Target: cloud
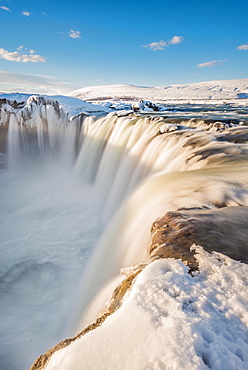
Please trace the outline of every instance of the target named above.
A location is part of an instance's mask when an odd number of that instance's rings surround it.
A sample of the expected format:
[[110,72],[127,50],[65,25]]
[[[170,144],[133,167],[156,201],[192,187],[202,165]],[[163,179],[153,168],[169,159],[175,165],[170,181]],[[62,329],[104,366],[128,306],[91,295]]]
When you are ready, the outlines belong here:
[[248,45],[246,44],[244,44],[239,46],[238,45],[237,49],[242,50],[248,50]]
[[170,41],[169,43],[172,45],[179,44],[183,42],[184,38],[185,37],[179,36],[173,36],[173,37]]
[[[0,59],[2,59],[10,61],[26,63],[27,62],[31,62],[35,63],[40,62],[45,62],[46,60],[45,58],[39,55],[32,54],[23,54],[19,51],[22,51],[24,48],[25,47],[21,46],[17,49],[18,51],[10,52],[2,48],[0,48]],[[34,50],[30,50],[30,52],[32,51]]]
[[154,51],[160,50],[164,50],[165,48],[170,46],[171,45],[179,44],[183,42],[184,38],[181,36],[173,36],[171,40],[170,41],[166,41],[162,40],[158,42],[153,42],[149,44],[144,45],[140,45],[142,46],[140,47],[149,48]]
[[33,14],[33,13],[27,11],[23,11],[22,14],[25,16],[29,16]]
[[221,65],[228,60],[217,60],[213,61],[199,64],[198,63],[197,67],[202,68],[207,67],[211,67]]
[[68,33],[71,38],[77,39],[81,38],[81,34],[80,31],[69,30],[71,31],[69,32]]
[[149,48],[154,51],[160,50],[164,50],[168,46],[167,42],[166,42],[162,40],[158,42],[154,42],[146,45],[143,45],[140,47]]
[[26,53],[31,54],[35,54],[35,51],[32,49],[29,50],[22,45],[20,46],[16,49],[22,53],[20,54]]
[[11,12],[11,11],[8,7],[2,6],[0,8],[1,9]]
[[76,86],[70,83],[62,82],[57,81],[55,77],[51,76],[31,75],[14,73],[5,71],[0,71],[0,91],[11,92],[18,92],[16,91],[29,93],[52,94],[65,94],[80,87],[81,86]]

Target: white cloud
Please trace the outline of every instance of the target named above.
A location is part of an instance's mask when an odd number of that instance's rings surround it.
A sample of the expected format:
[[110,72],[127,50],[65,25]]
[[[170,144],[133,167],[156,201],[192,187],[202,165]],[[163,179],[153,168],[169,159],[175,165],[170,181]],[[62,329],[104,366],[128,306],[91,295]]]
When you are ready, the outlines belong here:
[[29,16],[33,14],[33,13],[27,11],[23,11],[22,14],[25,16]]
[[170,41],[166,41],[162,40],[158,42],[153,42],[149,44],[145,45],[141,45],[141,47],[148,48],[149,48],[154,51],[160,50],[164,50],[165,48],[170,46],[171,45],[179,44],[183,42],[184,38],[181,36],[173,36],[171,40]]
[[23,92],[31,93],[50,94],[65,94],[80,87],[81,86],[76,86],[70,83],[62,82],[57,81],[55,77],[51,76],[31,75],[21,74],[3,71],[0,71],[0,91],[11,92],[18,92],[16,91]]
[[81,34],[80,31],[69,30],[71,31],[68,33],[71,38],[77,39],[81,38]]
[[216,61],[212,61],[204,63],[198,64],[197,67],[202,68],[207,67],[211,67],[221,65],[228,60],[214,60]]
[[19,50],[20,52],[23,48],[22,46],[18,48],[18,51],[10,52],[2,48],[0,48],[0,59],[2,59],[10,61],[26,63],[27,62],[31,62],[35,63],[40,62],[45,62],[46,59],[43,57],[39,55],[29,54],[23,54],[19,52]]
[[0,8],[1,9],[11,12],[11,11],[8,7],[2,6]]
[[20,52],[23,56],[24,53],[34,54],[36,53],[35,50],[31,49],[29,50],[25,47],[22,45],[18,47],[17,50],[20,51]]
[[167,42],[166,42],[162,40],[158,42],[154,42],[146,45],[142,45],[142,47],[147,48],[149,48],[154,51],[160,50],[164,50],[166,46],[167,48],[168,46]]
[[238,45],[237,49],[242,50],[248,50],[248,45],[246,44],[244,44],[239,46]]
[[185,37],[179,36],[173,36],[173,37],[170,41],[169,43],[172,45],[179,44],[183,42],[184,38]]

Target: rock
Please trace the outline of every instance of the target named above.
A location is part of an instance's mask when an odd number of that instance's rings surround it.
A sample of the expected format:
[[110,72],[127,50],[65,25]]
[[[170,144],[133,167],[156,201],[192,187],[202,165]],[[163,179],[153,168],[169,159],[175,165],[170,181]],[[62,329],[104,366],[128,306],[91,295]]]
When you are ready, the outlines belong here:
[[4,105],[8,105],[14,109],[20,109],[24,107],[25,103],[26,102],[18,102],[15,100],[9,100],[5,98],[0,98],[0,108],[4,106]]
[[219,209],[198,208],[186,209],[180,209],[176,211],[166,213],[166,215],[156,220],[153,224],[151,229],[152,235],[152,243],[149,251],[151,260],[162,258],[171,258],[181,259],[186,262],[191,269],[197,269],[197,265],[193,252],[189,250],[192,244],[201,245],[207,252],[217,251],[241,262],[248,263],[248,207],[232,206],[234,207],[226,207]]
[[138,102],[136,102],[132,104],[132,108],[134,112],[141,111],[149,111],[147,112],[158,111],[162,109],[157,105],[149,101],[145,101],[141,100]]

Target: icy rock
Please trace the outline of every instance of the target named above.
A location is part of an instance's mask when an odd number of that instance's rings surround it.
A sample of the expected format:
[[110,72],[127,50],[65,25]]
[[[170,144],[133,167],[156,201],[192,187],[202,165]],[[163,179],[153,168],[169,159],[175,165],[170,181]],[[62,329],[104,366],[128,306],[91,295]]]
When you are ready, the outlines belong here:
[[147,112],[155,111],[159,111],[160,109],[161,108],[157,105],[149,101],[144,101],[142,100],[133,104],[132,105],[132,109],[135,111],[149,111]]
[[187,129],[189,128],[185,126],[172,123],[167,123],[163,125],[162,125],[159,130],[160,135],[161,134],[169,132],[171,132],[179,130]]
[[209,125],[209,129],[212,129],[214,131],[223,131],[229,128],[234,126],[234,125],[230,123],[220,122],[222,121],[217,121]]
[[131,110],[120,110],[122,111],[117,111],[116,114],[118,117],[122,117],[126,116],[133,115],[133,111]]

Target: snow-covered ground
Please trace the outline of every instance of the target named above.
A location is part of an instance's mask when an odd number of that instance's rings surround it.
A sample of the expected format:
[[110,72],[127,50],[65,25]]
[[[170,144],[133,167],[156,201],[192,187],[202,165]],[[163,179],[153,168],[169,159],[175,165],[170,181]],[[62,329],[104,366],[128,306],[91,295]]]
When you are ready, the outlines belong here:
[[162,87],[142,87],[131,85],[123,85],[123,84],[99,86],[85,87],[81,89],[71,92],[70,96],[86,100],[87,101],[111,101],[115,100],[130,101],[142,99],[143,100],[149,100],[155,102],[164,102],[168,100],[199,100],[240,99],[248,99],[248,78],[246,79],[234,80],[212,81],[180,85],[170,85]]
[[210,368],[214,370],[240,369],[244,370],[248,368],[248,346],[247,335],[248,315],[246,310],[248,303],[247,289],[248,279],[248,266],[217,253],[210,255],[200,247],[196,247],[200,270],[194,277],[188,274],[188,269],[180,260],[168,259],[159,260],[150,264],[139,274],[133,287],[126,298],[121,308],[113,314],[99,327],[77,340],[67,347],[56,352],[45,367],[45,370],[80,370],[84,369],[101,370],[156,370],[167,369],[202,370]]

